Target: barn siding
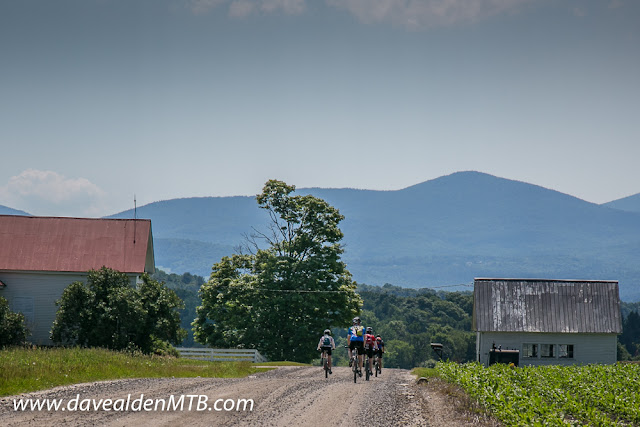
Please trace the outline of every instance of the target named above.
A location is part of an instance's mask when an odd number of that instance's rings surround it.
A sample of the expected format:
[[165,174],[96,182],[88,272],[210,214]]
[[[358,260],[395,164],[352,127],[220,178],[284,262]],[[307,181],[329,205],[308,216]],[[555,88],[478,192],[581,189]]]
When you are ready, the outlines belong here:
[[[494,342],[496,347],[500,346],[504,349],[516,349],[520,351],[520,366],[535,365],[560,365],[583,364],[615,364],[617,359],[617,334],[543,333],[486,332],[478,332],[477,341],[477,351],[478,361],[486,366],[489,360],[489,352]],[[522,358],[523,343],[544,344],[556,344],[556,353],[554,358]],[[558,344],[574,344],[574,359],[569,359],[558,358]]]
[[[55,302],[60,299],[65,288],[73,282],[78,280],[86,283],[87,273],[53,273],[31,272],[7,272],[1,271],[0,280],[8,286],[0,292],[0,296],[6,298],[12,311],[16,311],[32,302],[32,313],[24,313],[28,316],[27,325],[33,334],[27,339],[34,344],[43,345],[51,345],[52,343],[49,337],[57,309]],[[132,287],[136,285],[137,276],[130,275]]]

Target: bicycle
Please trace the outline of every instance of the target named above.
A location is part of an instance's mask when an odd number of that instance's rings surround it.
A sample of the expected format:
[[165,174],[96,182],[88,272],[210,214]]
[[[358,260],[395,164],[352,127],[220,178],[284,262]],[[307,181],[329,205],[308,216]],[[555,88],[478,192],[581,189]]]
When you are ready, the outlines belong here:
[[374,357],[374,363],[375,377],[377,377],[380,372],[381,375],[380,359],[378,354],[377,353]]
[[[358,363],[358,349],[356,346],[352,352],[351,363],[351,367],[353,372],[354,378],[354,383],[357,383],[357,377],[360,375]],[[348,349],[350,347],[345,345],[344,347]]]
[[325,378],[328,378],[330,367],[329,369],[328,360],[327,350],[322,348],[322,363],[321,361],[324,370]]
[[[374,372],[371,371],[370,366],[370,357],[367,355],[365,363],[366,365],[366,380],[368,381],[370,377],[374,375]],[[377,353],[374,352],[373,365],[375,372],[375,374],[376,378],[379,371],[379,364],[378,357]]]
[[372,373],[369,367],[370,359],[368,355],[368,353],[364,362],[365,364],[365,377],[366,381],[369,381],[372,374]]

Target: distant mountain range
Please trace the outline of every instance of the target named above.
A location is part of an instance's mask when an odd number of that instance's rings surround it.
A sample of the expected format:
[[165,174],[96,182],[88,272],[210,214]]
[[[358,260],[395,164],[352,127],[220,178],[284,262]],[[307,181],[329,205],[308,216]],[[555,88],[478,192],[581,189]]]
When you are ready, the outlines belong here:
[[[474,277],[503,277],[596,279],[619,280],[622,298],[628,301],[640,300],[640,194],[601,205],[590,203],[568,195],[527,183],[505,179],[478,172],[459,172],[396,191],[381,191],[346,189],[298,189],[298,194],[314,194],[338,208],[345,218],[341,225],[344,235],[345,252],[343,257],[356,281],[372,285],[390,284],[414,288],[472,284]],[[206,197],[166,200],[137,208],[137,217],[152,219],[156,264],[162,270],[178,273],[188,272],[208,277],[212,265],[225,255],[231,254],[253,228],[264,230],[268,222],[267,213],[258,208],[254,197]],[[132,218],[133,209],[109,217]]]

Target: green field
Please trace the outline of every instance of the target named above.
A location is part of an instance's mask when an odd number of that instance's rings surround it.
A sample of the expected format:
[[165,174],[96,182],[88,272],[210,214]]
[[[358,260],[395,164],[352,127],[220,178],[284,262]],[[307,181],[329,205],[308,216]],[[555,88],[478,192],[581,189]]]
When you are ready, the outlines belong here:
[[538,425],[553,426],[574,425],[607,426],[640,424],[640,365],[632,364],[570,366],[510,367],[500,364],[486,368],[476,363],[460,364],[449,362],[437,364],[436,369],[440,377],[463,388],[467,393],[494,416],[506,425],[513,426],[529,426]]
[[0,351],[0,397],[46,389],[57,386],[96,381],[128,378],[181,377],[217,377],[221,378],[242,377],[268,369],[254,367],[250,362],[211,362],[136,354],[99,349],[63,348],[39,349],[10,348]]

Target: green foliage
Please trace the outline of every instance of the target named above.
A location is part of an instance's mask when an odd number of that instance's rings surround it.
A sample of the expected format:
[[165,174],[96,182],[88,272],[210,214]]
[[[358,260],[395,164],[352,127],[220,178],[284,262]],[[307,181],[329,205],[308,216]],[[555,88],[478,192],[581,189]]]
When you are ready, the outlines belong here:
[[145,313],[144,320],[144,327],[139,346],[146,352],[154,352],[158,354],[165,354],[170,353],[168,343],[180,344],[186,336],[186,331],[180,327],[181,322],[179,310],[184,308],[184,303],[176,294],[161,283],[152,279],[146,274],[142,276],[142,281],[137,290]]
[[632,360],[632,356],[631,355],[623,344],[619,341],[617,343],[617,360],[620,361],[628,361]]
[[199,289],[205,282],[203,277],[186,272],[180,275],[172,273],[170,274],[156,268],[156,272],[151,276],[155,280],[165,283],[166,287],[173,290],[178,297],[184,302],[184,308],[179,310],[181,322],[180,327],[187,331],[187,335],[180,345],[184,347],[192,347],[201,345],[194,341],[191,323],[196,316],[196,307],[202,303],[199,293]]
[[507,425],[596,425],[600,426],[623,425],[638,425],[640,421],[640,366],[635,364],[568,366],[559,366],[555,365],[517,368],[502,364],[496,364],[486,368],[476,363],[465,364],[439,363],[436,368],[440,376],[446,380],[460,386],[479,403]]
[[429,378],[438,377],[438,374],[436,370],[434,364],[434,367],[421,367],[412,369],[411,373],[415,376]]
[[474,359],[475,347],[475,335],[471,331],[471,320],[473,305],[473,296],[471,292],[437,292],[431,289],[408,289],[386,284],[382,288],[359,284],[358,290],[364,301],[362,316],[364,325],[372,327],[375,334],[380,334],[386,343],[385,367],[411,368],[424,365],[430,360],[437,357],[430,347],[431,341],[443,344],[445,359],[460,361],[469,361]]
[[[314,342],[326,327],[348,325],[352,317],[359,312],[362,301],[355,291],[356,286],[340,257],[343,252],[340,242],[343,236],[338,224],[344,217],[334,208],[324,201],[309,195],[293,197],[294,187],[280,181],[271,180],[266,183],[261,194],[256,199],[260,207],[269,213],[272,222],[268,232],[259,232],[248,241],[252,254],[236,254],[223,258],[213,266],[209,281],[200,288],[202,306],[197,308],[197,316],[193,324],[195,339],[200,343],[215,347],[234,347],[257,348],[271,360],[288,360],[307,363],[316,357]],[[267,248],[262,250],[260,243],[266,243]]]
[[623,326],[622,334],[618,338],[619,343],[621,344],[626,352],[619,352],[619,360],[626,360],[627,354],[630,359],[636,360],[640,359],[640,314],[635,310],[628,312],[626,317],[623,318],[622,326]]
[[58,309],[51,333],[51,338],[56,343],[95,347],[102,347],[118,350],[129,348],[138,348],[145,353],[151,353],[157,350],[163,353],[166,346],[161,342],[180,343],[187,332],[180,329],[179,309],[185,306],[174,292],[145,274],[138,288],[133,288],[126,274],[104,267],[99,270],[89,270],[87,284],[78,281],[71,284],[64,290],[61,299],[56,302]]
[[398,367],[404,369],[411,369],[416,366],[415,359],[415,350],[413,346],[406,341],[396,340],[385,341],[386,352],[384,356],[384,364],[388,367]]
[[8,302],[4,297],[0,297],[0,348],[12,345],[19,345],[24,343],[29,333],[28,329],[25,325],[25,316],[21,313],[15,313],[10,310]]

